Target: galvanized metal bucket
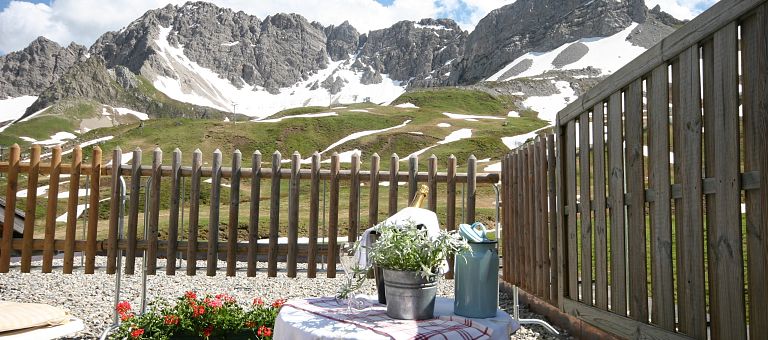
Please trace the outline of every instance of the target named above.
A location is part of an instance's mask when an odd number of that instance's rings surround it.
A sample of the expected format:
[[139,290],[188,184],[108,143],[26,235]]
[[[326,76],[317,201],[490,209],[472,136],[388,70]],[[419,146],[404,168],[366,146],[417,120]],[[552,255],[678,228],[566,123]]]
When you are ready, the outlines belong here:
[[437,290],[437,281],[431,282],[420,275],[419,272],[401,271],[383,269],[383,274],[387,306],[387,315],[395,319],[418,320],[433,319],[435,299]]

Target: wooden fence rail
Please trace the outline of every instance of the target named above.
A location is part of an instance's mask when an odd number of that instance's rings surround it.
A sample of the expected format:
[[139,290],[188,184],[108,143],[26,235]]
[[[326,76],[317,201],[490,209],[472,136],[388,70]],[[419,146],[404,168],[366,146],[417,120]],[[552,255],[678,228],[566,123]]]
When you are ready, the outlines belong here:
[[[326,276],[335,277],[339,236],[346,236],[347,241],[354,241],[366,226],[361,226],[361,200],[366,186],[369,197],[368,225],[379,221],[379,200],[389,201],[389,212],[405,207],[408,201],[398,191],[398,182],[408,182],[408,192],[414,192],[420,182],[431,186],[429,208],[437,212],[439,195],[443,199],[450,229],[456,221],[456,184],[463,184],[463,221],[474,222],[477,183],[489,185],[499,182],[499,174],[479,173],[473,156],[469,158],[467,172],[458,174],[454,157],[448,158],[446,172],[438,172],[438,159],[430,157],[428,172],[418,172],[418,157],[409,158],[407,172],[399,172],[399,158],[393,154],[389,171],[380,171],[379,155],[372,155],[370,170],[361,170],[361,156],[353,155],[349,168],[342,170],[339,156],[334,153],[327,168],[322,170],[320,153],[312,154],[310,166],[304,165],[300,154],[294,153],[284,168],[282,155],[275,151],[267,168],[262,162],[262,154],[257,151],[252,154],[249,167],[243,167],[243,156],[239,150],[233,152],[230,167],[223,167],[221,151],[214,152],[210,160],[211,166],[203,167],[203,154],[198,150],[193,152],[189,166],[184,166],[182,154],[178,149],[173,151],[168,164],[159,148],[152,151],[150,165],[142,165],[142,150],[136,149],[131,153],[132,164],[123,164],[124,153],[118,148],[112,151],[109,165],[102,164],[102,152],[98,146],[94,147],[88,163],[84,162],[81,148],[73,149],[70,164],[62,164],[61,148],[54,148],[50,161],[40,161],[40,146],[32,146],[30,160],[20,162],[20,148],[15,145],[10,148],[9,161],[0,163],[0,173],[7,173],[5,214],[15,212],[20,175],[27,178],[26,217],[23,239],[12,239],[12,228],[4,228],[0,245],[0,272],[9,272],[11,252],[21,251],[21,272],[29,272],[32,252],[43,251],[43,272],[51,272],[54,252],[63,251],[64,273],[72,273],[76,251],[84,252],[86,273],[94,273],[96,254],[107,254],[106,273],[115,273],[118,251],[125,251],[125,272],[132,274],[139,252],[146,251],[148,275],[156,274],[158,258],[166,258],[166,275],[175,275],[177,253],[187,260],[186,275],[196,275],[198,255],[206,254],[206,275],[215,276],[219,270],[218,260],[226,260],[226,275],[235,276],[237,260],[247,262],[247,276],[255,276],[260,261],[266,260],[268,276],[277,276],[279,262],[285,262],[288,277],[297,277],[297,262],[307,262],[307,277],[316,277],[319,258],[327,264]],[[49,192],[45,211],[43,239],[35,239],[35,217],[38,212],[36,188],[41,180],[49,182]],[[68,176],[69,186],[63,239],[57,237],[56,218],[59,203],[58,192],[62,176]],[[88,191],[86,237],[78,237],[78,206],[83,176],[88,177],[92,189]],[[120,234],[121,194],[125,196],[127,226]],[[250,201],[247,220],[240,222],[241,196]],[[109,198],[108,218],[100,218],[100,202]],[[327,242],[319,242],[321,218],[327,229]],[[386,199],[379,196],[380,183],[391,184]],[[269,216],[260,216],[261,201],[268,201]],[[320,212],[320,193],[327,189],[329,196]],[[348,216],[340,218],[341,202],[347,203]],[[259,242],[260,230],[269,230],[266,243]],[[238,226],[247,224],[247,236],[238,236]],[[203,201],[203,185],[206,181],[212,184]],[[144,228],[139,228],[142,208],[146,212]],[[127,180],[127,193],[122,193],[121,177]],[[269,192],[265,197],[261,187],[269,181]],[[160,238],[161,222],[167,227],[165,236]],[[300,235],[299,225],[306,222],[306,232]],[[201,216],[201,207],[209,206],[206,216]],[[299,244],[299,236],[307,236],[308,242]],[[445,186],[445,193],[438,193],[438,183]],[[305,221],[300,223],[300,214],[307,214]],[[189,189],[181,191],[186,179]],[[287,216],[281,216],[281,211],[287,211]]]
[[542,136],[504,157],[502,169],[504,248],[516,256],[504,259],[504,279],[597,327],[625,338],[672,338],[755,339],[768,339],[768,276],[768,90],[768,3],[756,0],[722,0],[559,112],[553,136]]

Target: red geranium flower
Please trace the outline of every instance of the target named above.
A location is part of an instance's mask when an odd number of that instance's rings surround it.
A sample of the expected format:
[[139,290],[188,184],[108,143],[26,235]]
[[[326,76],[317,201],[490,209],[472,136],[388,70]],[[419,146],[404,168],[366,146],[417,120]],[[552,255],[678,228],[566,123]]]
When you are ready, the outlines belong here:
[[275,308],[279,308],[283,305],[285,304],[286,300],[284,299],[278,299],[274,301],[271,306]]
[[267,336],[267,337],[272,335],[272,329],[263,325],[259,327],[259,328],[257,331],[257,335],[260,336]]
[[123,314],[131,310],[131,306],[129,302],[127,301],[122,301],[118,303],[116,307],[116,311],[120,314]]
[[130,334],[132,338],[140,338],[144,333],[144,329],[139,328],[131,332]]
[[164,318],[164,323],[167,325],[174,325],[178,324],[179,320],[179,317],[175,315],[165,315]]
[[197,317],[202,315],[205,314],[205,307],[204,305],[200,305],[195,308],[193,308],[193,317]]
[[197,296],[195,292],[191,291],[187,291],[185,294],[185,297],[188,299],[193,300],[197,298]]
[[255,298],[253,301],[253,305],[257,305],[260,306],[264,305],[264,301],[260,298]]
[[208,337],[210,336],[213,330],[213,326],[211,325],[208,326],[202,330],[202,332],[203,336]]
[[134,317],[135,315],[132,313],[121,313],[120,315],[121,321],[126,321]]

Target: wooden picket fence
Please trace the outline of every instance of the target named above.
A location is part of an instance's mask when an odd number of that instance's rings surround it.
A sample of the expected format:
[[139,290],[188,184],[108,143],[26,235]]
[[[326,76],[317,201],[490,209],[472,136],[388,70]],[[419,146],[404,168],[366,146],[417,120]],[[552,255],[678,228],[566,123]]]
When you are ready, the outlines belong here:
[[505,260],[503,278],[564,311],[603,330],[625,338],[767,339],[768,331],[768,179],[768,3],[756,0],[722,0],[577,99],[558,114],[555,136],[544,137],[505,156],[502,168],[505,250],[517,255]]
[[[0,273],[9,272],[11,252],[21,251],[20,272],[30,272],[32,253],[42,251],[42,273],[51,272],[54,253],[63,252],[63,273],[73,273],[75,252],[85,252],[84,273],[94,273],[96,254],[107,254],[106,273],[115,274],[118,249],[125,252],[125,273],[133,274],[138,253],[146,250],[147,274],[156,274],[158,257],[167,258],[166,274],[175,275],[178,252],[187,259],[186,275],[197,274],[196,260],[199,254],[207,254],[206,275],[217,275],[219,257],[226,255],[226,275],[235,276],[237,261],[247,261],[247,276],[256,275],[259,256],[266,256],[268,276],[277,276],[278,260],[286,262],[287,277],[296,277],[299,258],[306,259],[308,278],[317,277],[318,258],[326,260],[326,277],[335,277],[338,251],[337,237],[347,235],[347,241],[354,241],[362,231],[360,221],[361,184],[366,183],[369,193],[368,224],[378,223],[380,181],[388,182],[388,214],[393,214],[409,203],[400,198],[398,182],[407,182],[407,197],[413,197],[420,182],[429,185],[428,209],[436,211],[438,202],[438,184],[447,191],[440,193],[445,202],[445,225],[452,230],[459,222],[474,222],[478,184],[492,185],[498,182],[499,174],[477,172],[477,159],[469,156],[466,173],[458,173],[456,157],[448,157],[446,172],[438,172],[438,158],[429,157],[427,172],[420,172],[418,157],[409,157],[407,171],[400,171],[400,160],[396,154],[391,156],[388,171],[380,169],[380,157],[374,153],[370,160],[370,170],[361,170],[360,154],[353,155],[349,169],[342,170],[338,154],[333,153],[328,168],[322,169],[320,153],[312,155],[309,168],[303,167],[299,153],[291,154],[289,167],[283,168],[281,154],[276,151],[266,163],[258,151],[251,154],[250,167],[244,167],[241,151],[233,152],[231,168],[222,166],[222,152],[214,151],[209,166],[203,167],[203,156],[200,150],[193,152],[190,166],[182,166],[182,154],[178,149],[173,152],[169,166],[163,163],[163,154],[159,148],[153,151],[151,165],[142,165],[142,150],[132,151],[132,164],[120,166],[123,154],[119,147],[112,152],[110,165],[104,165],[101,148],[94,146],[89,165],[83,163],[83,151],[78,147],[73,148],[69,165],[62,162],[62,148],[54,147],[47,163],[41,162],[41,147],[31,146],[28,161],[20,162],[20,148],[16,144],[10,148],[7,162],[0,162],[0,173],[7,174],[5,214],[12,214],[16,205],[20,174],[26,175],[28,192],[24,209],[26,215],[23,238],[14,240],[11,228],[4,228],[0,242]],[[40,178],[47,178],[49,185],[48,197],[58,197],[61,175],[69,175],[69,194],[65,238],[56,238],[57,199],[47,199],[44,239],[34,239],[38,197],[35,193]],[[77,238],[77,209],[79,190],[82,186],[81,176],[87,176],[94,189],[89,191],[86,238]],[[250,185],[250,205],[247,240],[237,240],[241,185],[244,181]],[[260,210],[262,185],[269,185],[269,244],[258,244]],[[304,197],[301,204],[309,204],[307,244],[298,244],[300,188],[301,181],[309,181],[309,197]],[[190,180],[190,197],[186,235],[180,235],[180,185],[182,177]],[[200,224],[201,184],[206,178],[211,180],[208,227]],[[324,181],[329,191],[327,211],[327,243],[318,242],[321,212],[320,205]],[[99,239],[99,203],[103,196],[110,198],[108,233],[107,239]],[[141,191],[144,182],[149,182],[147,193],[146,239],[138,235]],[[344,181],[349,186],[347,230],[340,230],[340,186]],[[280,235],[281,183],[288,181],[287,235]],[[169,207],[167,239],[158,239],[162,194],[168,194]],[[125,235],[118,235],[121,216],[121,175],[128,179]],[[230,202],[226,208],[221,202],[221,179],[229,180]],[[226,241],[218,241],[219,224],[226,222],[219,212],[228,208]],[[170,180],[170,192],[161,192],[162,179]],[[282,236],[287,237],[287,244],[280,244],[277,239]],[[459,197],[465,206],[457,208],[456,202]],[[461,185],[460,191],[464,196],[457,197],[457,185]],[[207,240],[201,241],[199,236],[206,232]]]

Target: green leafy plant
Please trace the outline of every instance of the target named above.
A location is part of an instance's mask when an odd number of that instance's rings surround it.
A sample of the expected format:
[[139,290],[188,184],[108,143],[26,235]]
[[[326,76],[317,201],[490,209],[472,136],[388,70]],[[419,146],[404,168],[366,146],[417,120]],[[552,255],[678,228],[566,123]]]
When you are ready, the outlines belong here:
[[412,221],[407,225],[403,226],[387,225],[378,226],[377,231],[380,235],[371,247],[369,256],[375,264],[385,269],[404,271],[419,271],[423,277],[434,281],[440,273],[438,268],[448,257],[463,251],[470,251],[471,249],[466,241],[454,231],[440,231],[436,238],[432,239],[428,237],[426,229],[419,229]]
[[137,315],[133,313],[130,305],[127,301],[123,301],[118,304],[116,309],[120,315],[122,322],[117,330],[111,334],[110,339],[171,339],[175,337],[210,339],[225,339],[232,335],[246,333],[250,339],[271,339],[276,317],[281,306],[285,303],[285,299],[279,299],[267,305],[261,298],[254,299],[251,305],[246,308],[237,303],[234,297],[226,294],[210,295],[198,297],[196,292],[186,292],[184,296],[178,298],[173,306],[161,299],[152,303],[151,310],[145,314]]

